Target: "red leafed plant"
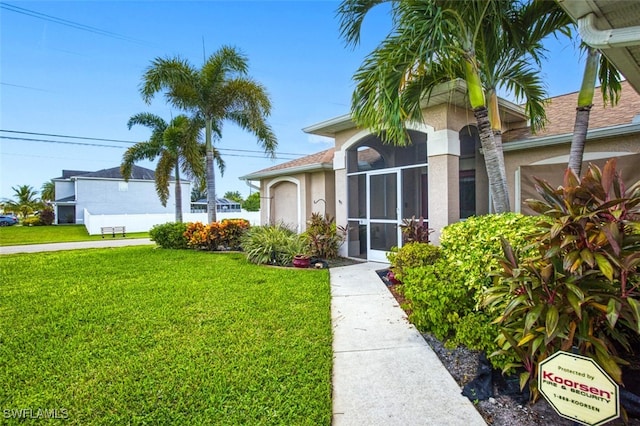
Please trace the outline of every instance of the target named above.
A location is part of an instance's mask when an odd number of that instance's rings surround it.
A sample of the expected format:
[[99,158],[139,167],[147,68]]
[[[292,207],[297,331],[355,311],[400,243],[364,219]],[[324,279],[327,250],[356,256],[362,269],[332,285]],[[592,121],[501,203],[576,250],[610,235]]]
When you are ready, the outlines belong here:
[[524,370],[520,378],[521,387],[529,383],[533,400],[537,399],[537,367],[540,362],[558,350],[573,350],[596,360],[618,383],[622,383],[621,365],[627,364],[624,357],[631,353],[630,340],[640,335],[640,181],[627,189],[621,179],[614,159],[607,162],[602,170],[593,164],[581,180],[569,169],[565,172],[563,186],[554,189],[545,181],[538,179],[536,188],[542,200],[528,201],[530,207],[541,214],[541,233],[530,236],[530,242],[539,250],[535,256],[520,259],[507,242],[503,240],[504,256],[501,260],[503,270],[485,296],[484,305],[501,313],[495,322],[501,325],[501,334],[498,342],[502,348],[501,352],[515,352]]

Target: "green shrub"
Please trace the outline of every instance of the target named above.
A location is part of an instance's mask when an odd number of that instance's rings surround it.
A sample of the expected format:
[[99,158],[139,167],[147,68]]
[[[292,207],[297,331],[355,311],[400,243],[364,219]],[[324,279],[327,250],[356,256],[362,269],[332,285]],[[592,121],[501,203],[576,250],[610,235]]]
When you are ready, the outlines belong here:
[[43,224],[38,216],[31,216],[24,218],[22,221],[22,225],[25,226],[42,226]]
[[319,213],[312,213],[311,217],[307,223],[307,229],[303,235],[306,239],[310,249],[309,250],[311,255],[319,258],[330,259],[338,256],[338,250],[340,246],[344,241],[346,234],[346,229],[341,226],[337,226],[335,219],[327,215],[323,216]]
[[281,225],[271,225],[267,226],[258,226],[250,228],[246,234],[241,239],[242,246],[247,255],[247,259],[251,262],[257,264],[269,264],[273,265],[286,266],[291,264],[294,256],[306,252],[307,244],[304,237],[289,229]]
[[626,190],[615,168],[615,160],[609,160],[602,171],[593,164],[581,180],[568,168],[562,188],[554,189],[545,181],[537,180],[536,188],[543,200],[528,202],[532,209],[547,216],[541,223],[542,232],[531,237],[531,241],[538,249],[537,253],[520,254],[505,241],[501,277],[487,293],[485,303],[500,310],[501,337],[499,341],[502,352],[517,355],[520,365],[524,367],[520,382],[522,387],[529,382],[533,398],[537,397],[537,369],[539,362],[559,350],[574,350],[595,360],[617,383],[622,383],[621,364],[627,363],[622,357],[631,353],[630,340],[640,335],[640,236],[636,230],[640,217],[640,181]]
[[434,263],[439,256],[439,247],[430,244],[419,242],[412,242],[405,244],[402,248],[392,247],[390,252],[387,253],[387,258],[390,263],[396,279],[402,281],[407,270]]
[[187,223],[177,222],[171,222],[163,224],[156,225],[149,231],[150,239],[163,248],[172,249],[184,249],[188,247],[187,243],[188,241],[185,235],[184,235],[187,229]]
[[[490,354],[499,348],[493,341],[498,336],[498,327],[493,327],[491,334],[470,332],[477,320],[481,299],[484,291],[492,285],[491,273],[499,270],[498,257],[502,251],[501,237],[507,238],[515,247],[524,247],[527,243],[525,236],[536,231],[538,218],[512,213],[474,217],[445,227],[442,232],[439,254],[433,263],[413,268],[403,268],[403,293],[410,302],[412,312],[410,319],[420,329],[431,333],[441,340],[449,340],[450,344],[463,344],[471,348],[481,349]],[[502,368],[508,357],[491,358],[495,366]],[[498,314],[488,310],[485,314],[491,319],[496,318]]]

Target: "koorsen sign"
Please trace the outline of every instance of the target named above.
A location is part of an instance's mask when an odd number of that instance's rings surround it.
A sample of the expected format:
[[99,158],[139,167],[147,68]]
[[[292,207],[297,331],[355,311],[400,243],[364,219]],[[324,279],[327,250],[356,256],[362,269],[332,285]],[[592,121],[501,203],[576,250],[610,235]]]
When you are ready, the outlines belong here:
[[538,387],[540,392],[554,408],[560,416],[588,425],[601,425],[620,416],[618,386],[595,361],[590,358],[565,352],[559,351],[540,363],[538,369]]

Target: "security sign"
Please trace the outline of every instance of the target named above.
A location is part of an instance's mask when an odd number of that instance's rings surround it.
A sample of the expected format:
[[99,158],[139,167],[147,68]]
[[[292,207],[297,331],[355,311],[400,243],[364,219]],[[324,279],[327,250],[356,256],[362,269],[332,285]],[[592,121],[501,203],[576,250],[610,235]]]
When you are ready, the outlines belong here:
[[619,390],[618,386],[595,361],[590,358],[565,352],[559,351],[540,363],[538,369],[538,387],[540,392],[553,407],[559,415],[580,423],[593,426],[603,424],[620,416],[619,402]]

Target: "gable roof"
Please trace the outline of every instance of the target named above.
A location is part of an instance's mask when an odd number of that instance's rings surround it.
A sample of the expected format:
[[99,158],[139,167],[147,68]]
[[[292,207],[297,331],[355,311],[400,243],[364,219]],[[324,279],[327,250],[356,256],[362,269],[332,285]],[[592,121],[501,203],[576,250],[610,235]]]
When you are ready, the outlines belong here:
[[240,177],[239,179],[247,181],[250,180],[258,180],[274,176],[325,170],[333,170],[333,165],[334,147],[326,150],[277,165]]

